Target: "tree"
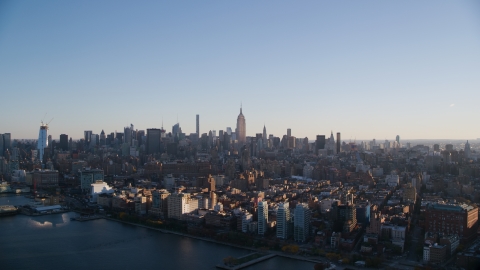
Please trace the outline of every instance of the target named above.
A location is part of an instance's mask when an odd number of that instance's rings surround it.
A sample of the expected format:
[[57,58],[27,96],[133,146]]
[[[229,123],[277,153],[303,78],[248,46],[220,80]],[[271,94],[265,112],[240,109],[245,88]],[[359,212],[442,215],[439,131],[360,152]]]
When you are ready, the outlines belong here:
[[295,245],[286,245],[282,247],[282,251],[285,252],[294,254],[298,253],[299,249],[299,246]]
[[372,258],[367,258],[365,262],[366,267],[371,267],[376,268],[380,266],[382,261],[381,260],[380,258],[376,257]]
[[339,254],[333,253],[327,253],[326,256],[327,259],[331,260],[336,262],[341,259],[341,256]]
[[238,262],[239,261],[235,258],[231,256],[229,256],[225,258],[224,257],[224,261],[223,259],[225,265],[236,265]]

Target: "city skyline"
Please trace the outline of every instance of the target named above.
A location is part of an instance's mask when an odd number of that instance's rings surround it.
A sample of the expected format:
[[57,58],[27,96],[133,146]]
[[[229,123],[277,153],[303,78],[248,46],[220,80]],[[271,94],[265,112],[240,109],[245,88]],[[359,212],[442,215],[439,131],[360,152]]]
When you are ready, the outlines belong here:
[[[85,137],[84,133],[88,131],[92,134],[109,133],[124,133],[123,128],[128,128],[128,125],[124,125],[124,127],[113,130],[107,130],[102,128],[99,132],[87,129],[83,130],[81,134],[77,134],[71,135],[61,131],[56,132],[52,135],[49,124],[45,124],[42,120],[37,127],[37,135],[38,133],[38,126],[40,126],[40,130],[48,130],[48,136],[51,136],[53,140],[60,141],[61,135],[65,135],[74,140],[79,140]],[[213,129],[202,131],[200,128],[200,134],[197,133],[197,124],[201,125],[199,121],[195,121],[195,130],[189,131],[183,131],[180,121],[178,121],[170,127],[162,125],[157,127],[140,128],[136,128],[133,130],[143,131],[145,132],[149,129],[157,129],[159,130],[163,128],[166,134],[172,134],[173,137],[172,129],[178,125],[183,133],[188,136],[192,134],[197,134],[200,136],[203,134],[207,134],[211,131],[217,132],[222,131],[226,132],[228,128],[233,128],[229,126],[223,128]],[[348,138],[342,136],[341,142],[368,141],[377,140],[377,142],[390,141],[396,141],[400,139],[398,134],[390,137],[380,138],[381,137],[363,138],[350,137]],[[406,138],[402,137],[402,142],[420,140],[452,140],[456,141],[467,140],[480,140],[480,138]],[[314,142],[317,135],[328,136],[328,132],[320,132],[315,135],[310,137],[308,136],[296,136],[295,132],[290,135],[298,139],[308,138],[310,142]],[[290,128],[288,128],[282,133],[267,133],[267,139],[269,135],[280,138],[284,135],[289,136]],[[246,137],[255,137],[256,134],[260,134],[265,135],[266,124],[262,128],[263,132],[256,130],[251,131],[252,134],[246,133]],[[14,140],[38,140],[39,135],[35,138],[20,138],[13,135],[10,139]],[[337,137],[335,140],[337,141],[340,135],[341,131],[330,130],[331,134],[336,133]],[[196,118],[198,118],[200,114],[196,114]],[[11,132],[5,131],[4,132],[11,134]],[[232,126],[236,128],[237,124]],[[128,124],[132,126],[133,123]],[[242,117],[243,113],[241,113]],[[244,124],[246,126],[245,121]]]
[[367,1],[361,3],[311,2],[301,4],[285,2],[267,3],[222,3],[214,2],[162,3],[94,2],[76,3],[56,1],[32,3],[3,1],[0,5],[0,88],[2,92],[2,123],[0,133],[12,133],[12,139],[37,139],[41,117],[48,111],[48,119],[53,118],[49,132],[56,141],[62,133],[79,140],[87,129],[96,134],[118,131],[132,123],[140,130],[163,127],[168,131],[178,122],[186,134],[196,133],[196,115],[200,115],[200,133],[234,127],[240,103],[246,119],[246,136],[254,136],[266,127],[269,135],[281,136],[291,127],[293,137],[314,139],[316,135],[342,132],[342,141],[372,139],[393,141],[398,134],[403,140],[422,139],[476,139],[480,137],[480,128],[473,124],[472,118],[480,113],[476,101],[480,96],[480,63],[480,4],[475,1],[432,1],[403,3]]
[[[14,140],[38,140],[38,126],[40,130],[44,129],[48,130],[48,136],[51,136],[53,140],[61,141],[60,140],[61,135],[66,135],[74,140],[79,140],[85,137],[84,132],[88,132],[99,135],[100,133],[105,132],[109,134],[113,132],[116,133],[122,133],[124,132],[123,128],[128,128],[128,125],[132,125],[135,123],[131,123],[120,128],[116,128],[115,130],[108,130],[104,128],[98,131],[97,130],[85,129],[81,131],[81,134],[73,134],[75,135],[67,134],[59,130],[52,135],[49,123],[45,124],[42,119],[39,125],[36,126],[37,138],[23,138],[17,137],[8,130],[2,132],[12,134],[11,139]],[[453,140],[457,141],[462,140],[480,140],[480,136],[476,138],[465,138],[461,137],[455,138],[405,138],[397,134],[386,138],[376,137],[369,138],[345,137],[342,135],[341,141],[345,142],[362,141],[366,141],[377,140],[377,142],[383,142],[383,140],[392,141],[396,141],[401,137],[403,142],[410,140],[414,141],[417,140]],[[202,122],[197,118],[201,115],[196,114],[195,125],[194,130],[182,130],[182,124],[176,120],[172,126],[164,126],[163,122],[158,126],[153,127],[139,128],[135,125],[135,130],[146,132],[149,129],[157,129],[159,130],[163,128],[167,134],[172,133],[172,130],[178,125],[183,133],[188,136],[192,134],[197,134],[197,123],[200,127]],[[317,135],[328,136],[329,133],[339,135],[342,131],[334,130],[318,132],[316,135],[311,136],[298,136],[293,132],[291,128],[287,128],[282,132],[278,133],[267,133],[267,139],[269,135],[281,138],[284,134],[288,136],[289,132],[293,133],[290,135],[298,139],[308,138],[310,142],[314,142]],[[228,128],[233,128],[234,133],[238,124],[234,124],[223,128],[204,130],[200,129],[199,137],[203,134],[207,134],[211,131],[217,132],[217,136],[220,130],[226,132]],[[266,125],[264,124],[261,130],[252,130],[250,135],[247,131],[246,137],[255,137],[256,134],[265,133]],[[243,125],[247,126],[244,119]],[[239,113],[243,118],[243,112]]]

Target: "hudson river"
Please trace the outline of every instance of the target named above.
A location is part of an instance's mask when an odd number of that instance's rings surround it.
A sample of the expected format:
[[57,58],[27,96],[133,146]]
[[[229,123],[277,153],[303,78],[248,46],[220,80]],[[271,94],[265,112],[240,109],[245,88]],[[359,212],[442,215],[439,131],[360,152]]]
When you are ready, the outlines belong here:
[[[7,217],[0,217],[0,269],[193,269],[197,270],[210,269],[216,269],[215,265],[221,263],[224,257],[231,256],[237,257],[251,253],[251,251],[175,235],[169,234],[103,219],[83,222],[70,221],[70,218],[76,216],[75,212],[33,217],[22,215]],[[243,269],[251,270],[270,269],[299,269],[313,270],[313,263],[280,257],[276,257]],[[29,200],[21,196],[6,196],[2,194],[0,198],[0,205],[17,205],[26,204]]]

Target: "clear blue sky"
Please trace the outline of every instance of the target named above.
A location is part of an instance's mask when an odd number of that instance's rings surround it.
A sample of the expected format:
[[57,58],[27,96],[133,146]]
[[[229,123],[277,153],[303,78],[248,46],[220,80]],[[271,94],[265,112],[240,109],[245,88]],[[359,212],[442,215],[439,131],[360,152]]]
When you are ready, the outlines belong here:
[[47,111],[46,121],[55,118],[50,125],[50,134],[56,139],[63,132],[74,138],[82,138],[84,130],[112,132],[133,123],[137,129],[160,128],[163,119],[165,128],[169,131],[178,118],[184,133],[195,132],[195,115],[200,114],[202,133],[235,126],[241,101],[246,119],[248,137],[261,132],[265,122],[268,134],[283,135],[290,127],[294,136],[313,139],[315,135],[340,131],[344,139],[394,139],[397,134],[403,139],[441,138],[464,139],[480,138],[478,119],[480,111],[480,1],[436,1],[0,1],[0,133],[11,132],[13,138],[37,138],[40,121]]

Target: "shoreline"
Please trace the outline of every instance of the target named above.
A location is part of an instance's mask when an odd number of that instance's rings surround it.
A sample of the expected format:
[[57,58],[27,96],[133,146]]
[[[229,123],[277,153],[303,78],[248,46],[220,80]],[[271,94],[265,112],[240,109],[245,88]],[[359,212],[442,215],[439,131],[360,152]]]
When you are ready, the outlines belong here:
[[313,263],[321,263],[327,261],[324,259],[317,259],[301,257],[302,256],[284,254],[280,251],[262,250],[257,249],[238,245],[219,241],[213,239],[196,236],[191,235],[183,233],[156,228],[140,224],[124,221],[119,220],[107,217],[104,217],[104,219],[121,223],[153,230],[168,234],[172,234],[185,237],[217,244],[224,245],[241,249],[248,250],[256,252],[261,252],[286,258],[298,260]]
[[229,243],[221,242],[213,239],[190,235],[185,233],[177,232],[164,229],[162,229],[151,227],[146,225],[138,224],[126,221],[115,219],[108,217],[104,217],[104,219],[121,223],[144,228],[158,231],[164,233],[168,234],[172,234],[180,236],[192,238],[193,239],[205,241],[217,244],[225,245],[237,248],[258,252],[259,250],[252,248],[237,245]]
[[[107,220],[117,222],[123,224],[144,228],[150,230],[154,230],[162,233],[180,236],[187,237],[189,238],[212,243],[219,245],[228,246],[248,251],[264,253],[272,256],[268,260],[276,256],[294,260],[306,262],[314,264],[319,263],[324,263],[329,261],[326,258],[318,256],[313,257],[308,257],[291,254],[286,254],[281,251],[266,250],[243,246],[216,240],[199,236],[196,236],[185,233],[180,232],[172,231],[165,229],[151,227],[147,225],[139,224],[120,220],[105,216],[100,218]],[[62,213],[52,213],[47,215],[64,214],[73,213],[78,214],[78,212],[70,210]],[[357,269],[359,268],[349,265],[348,266],[349,268],[353,269]],[[45,215],[41,215],[35,216],[34,214],[33,218],[43,216]],[[223,263],[223,260],[220,260],[219,264]]]

